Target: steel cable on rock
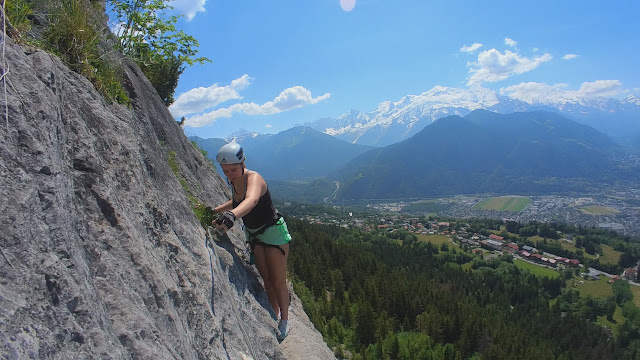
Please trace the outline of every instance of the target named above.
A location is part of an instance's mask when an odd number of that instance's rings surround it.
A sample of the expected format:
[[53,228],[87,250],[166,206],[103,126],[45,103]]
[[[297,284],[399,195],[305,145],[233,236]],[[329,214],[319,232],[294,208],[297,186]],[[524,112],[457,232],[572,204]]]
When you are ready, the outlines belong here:
[[[214,271],[213,262],[211,256],[211,251],[212,249],[216,259],[217,267],[223,272],[220,260],[216,245],[213,243],[212,239],[214,238],[211,233],[212,227],[207,227],[206,246],[211,249],[208,250],[209,254],[211,270],[212,290],[211,308],[212,312],[214,311],[213,307],[214,285]],[[243,335],[245,341],[254,360],[258,359],[252,344],[241,320],[235,305],[235,303],[231,298],[231,291],[227,283],[223,281],[227,296],[227,300],[231,303],[232,311],[235,317],[241,331]]]
[[6,0],[2,2],[2,17],[3,15],[2,22],[3,27],[2,50],[2,72],[1,77],[3,86],[3,90],[5,106],[5,115],[7,131],[7,137],[9,133],[8,106],[8,103],[6,87],[6,77],[8,73],[7,66],[5,51],[6,43],[6,35],[7,37],[6,28],[6,24],[7,20],[6,13]]

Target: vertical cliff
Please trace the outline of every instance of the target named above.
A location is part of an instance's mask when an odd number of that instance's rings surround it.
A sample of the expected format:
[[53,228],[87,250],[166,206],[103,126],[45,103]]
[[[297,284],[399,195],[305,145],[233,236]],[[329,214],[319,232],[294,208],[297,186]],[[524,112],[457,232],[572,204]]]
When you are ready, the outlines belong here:
[[107,103],[86,78],[68,69],[57,57],[37,49],[15,44],[3,35],[3,58],[1,64],[6,82],[0,92],[0,177],[0,357],[11,359],[250,359],[325,359],[334,357],[306,316],[294,294],[292,313],[293,331],[281,345],[275,338],[275,322],[255,270],[240,259],[232,245],[241,246],[244,237],[235,227],[228,238],[214,244],[218,256],[205,245],[205,232],[192,212],[189,195],[211,206],[225,201],[231,196],[223,179],[187,139],[147,80],[133,63],[120,59],[131,106]]

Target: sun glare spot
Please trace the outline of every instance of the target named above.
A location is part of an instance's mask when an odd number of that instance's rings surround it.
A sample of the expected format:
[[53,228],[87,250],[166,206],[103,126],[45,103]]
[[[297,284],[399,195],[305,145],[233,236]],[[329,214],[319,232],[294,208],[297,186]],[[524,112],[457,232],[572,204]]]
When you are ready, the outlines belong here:
[[343,10],[347,12],[351,11],[355,6],[356,0],[340,0],[340,4]]

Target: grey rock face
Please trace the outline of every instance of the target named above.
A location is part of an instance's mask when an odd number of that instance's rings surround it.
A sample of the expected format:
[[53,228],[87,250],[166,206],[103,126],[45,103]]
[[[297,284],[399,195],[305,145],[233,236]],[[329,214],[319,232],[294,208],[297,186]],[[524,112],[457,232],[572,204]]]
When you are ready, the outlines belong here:
[[233,245],[242,247],[244,237],[236,227],[228,237],[214,244],[218,257],[205,244],[205,232],[191,211],[188,195],[167,162],[172,151],[191,195],[210,205],[220,204],[231,196],[225,183],[196,148],[191,145],[138,67],[123,60],[132,107],[108,104],[85,78],[69,70],[53,55],[34,49],[25,49],[4,38],[6,48],[1,72],[8,72],[0,97],[0,177],[0,358],[15,359],[334,359],[319,333],[311,325],[295,295],[292,310],[293,331],[283,344],[278,344],[275,334],[276,325],[256,271],[239,258]]

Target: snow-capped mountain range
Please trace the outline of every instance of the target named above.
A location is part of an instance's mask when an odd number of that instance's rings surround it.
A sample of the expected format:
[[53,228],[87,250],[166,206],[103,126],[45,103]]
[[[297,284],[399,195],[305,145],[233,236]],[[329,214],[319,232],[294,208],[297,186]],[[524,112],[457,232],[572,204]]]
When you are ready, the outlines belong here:
[[335,119],[331,118],[319,119],[307,125],[319,131],[353,143],[375,146],[384,146],[401,141],[412,136],[437,119],[451,115],[465,116],[474,110],[483,109],[504,114],[535,110],[544,110],[558,112],[576,121],[593,127],[619,142],[634,142],[640,139],[640,100],[638,96],[630,95],[622,100],[601,97],[589,98],[574,96],[559,96],[555,98],[547,97],[543,99],[529,98],[524,101],[501,95],[493,90],[479,87],[466,89],[437,86],[419,95],[408,95],[396,102],[386,101],[379,104],[376,110],[367,113],[352,110]]
[[228,142],[239,142],[242,140],[246,138],[254,138],[260,135],[258,134],[260,133],[248,131],[244,128],[240,128],[240,129],[228,135],[225,139]]

